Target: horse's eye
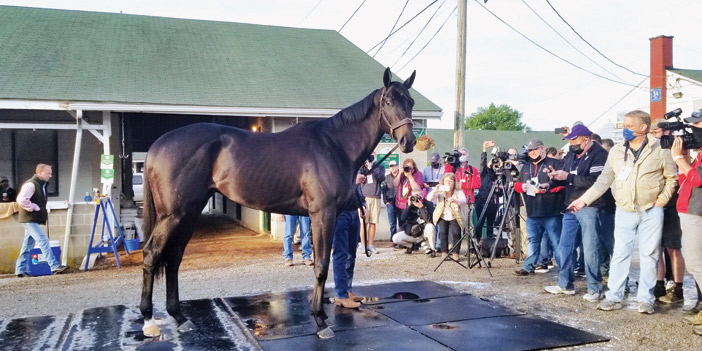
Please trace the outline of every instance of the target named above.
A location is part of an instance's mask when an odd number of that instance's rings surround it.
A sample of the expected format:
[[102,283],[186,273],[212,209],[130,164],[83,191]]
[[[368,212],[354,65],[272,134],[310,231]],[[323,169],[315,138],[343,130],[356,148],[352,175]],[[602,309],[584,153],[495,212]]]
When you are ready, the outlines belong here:
[[392,103],[393,102],[389,99],[386,99],[385,102],[387,105],[391,105]]

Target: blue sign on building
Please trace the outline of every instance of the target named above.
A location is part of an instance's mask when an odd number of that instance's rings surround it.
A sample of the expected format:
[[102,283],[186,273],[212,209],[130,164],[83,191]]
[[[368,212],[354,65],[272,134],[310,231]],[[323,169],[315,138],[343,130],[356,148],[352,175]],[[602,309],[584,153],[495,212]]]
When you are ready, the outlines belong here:
[[657,102],[661,101],[662,97],[662,92],[661,88],[655,88],[651,90],[651,102]]

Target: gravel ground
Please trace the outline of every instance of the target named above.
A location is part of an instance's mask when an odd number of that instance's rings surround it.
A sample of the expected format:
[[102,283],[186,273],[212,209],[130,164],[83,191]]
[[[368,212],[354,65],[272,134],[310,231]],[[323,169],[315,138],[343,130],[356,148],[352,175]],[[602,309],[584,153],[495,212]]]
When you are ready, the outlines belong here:
[[[511,273],[519,266],[511,259],[497,259],[493,261],[491,278],[486,269],[465,269],[449,261],[433,272],[440,260],[420,253],[409,255],[387,248],[381,248],[379,253],[369,258],[358,255],[354,283],[360,285],[409,280],[430,280],[500,303],[514,309],[612,338],[610,342],[574,347],[567,350],[702,350],[702,337],[692,334],[692,328],[682,323],[680,307],[656,306],[656,315],[641,315],[636,311],[635,290],[636,270],[632,274],[632,292],[624,310],[609,312],[596,311],[595,304],[584,301],[581,297],[586,289],[584,279],[576,280],[576,296],[551,295],[543,291],[543,286],[556,284],[556,272],[518,278]],[[244,229],[214,221],[203,225],[189,246],[180,271],[180,296],[182,300],[249,295],[265,292],[312,288],[314,281],[312,268],[302,265],[299,253],[295,252],[295,267],[284,267],[281,259],[282,243]],[[141,273],[141,256],[138,252],[128,257],[120,256],[124,267],[118,270],[113,257],[103,258],[95,269],[85,272],[72,271],[63,275],[27,278],[17,278],[11,275],[0,276],[0,315],[1,319],[74,313],[85,308],[122,304],[136,306],[140,295]],[[156,283],[154,298],[156,309],[165,306],[165,282],[161,280]],[[689,277],[685,280],[686,297],[695,297],[694,286]],[[385,247],[388,243],[379,243],[378,247]]]

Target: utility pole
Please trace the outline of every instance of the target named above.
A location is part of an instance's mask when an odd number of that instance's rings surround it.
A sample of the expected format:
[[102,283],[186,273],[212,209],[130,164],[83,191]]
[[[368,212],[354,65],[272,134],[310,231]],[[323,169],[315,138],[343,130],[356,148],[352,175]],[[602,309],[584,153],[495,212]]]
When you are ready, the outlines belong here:
[[454,130],[454,148],[457,149],[464,146],[463,132],[465,127],[465,89],[466,51],[466,24],[467,0],[458,0],[458,24],[457,47],[457,59],[456,82],[456,104]]

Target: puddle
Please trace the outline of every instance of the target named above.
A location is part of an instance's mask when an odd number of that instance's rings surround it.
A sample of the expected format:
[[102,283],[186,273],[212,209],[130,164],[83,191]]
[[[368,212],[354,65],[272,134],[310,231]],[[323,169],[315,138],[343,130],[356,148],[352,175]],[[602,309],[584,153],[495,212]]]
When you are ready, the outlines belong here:
[[431,327],[436,329],[445,330],[449,330],[456,329],[459,327],[445,324],[432,324]]

